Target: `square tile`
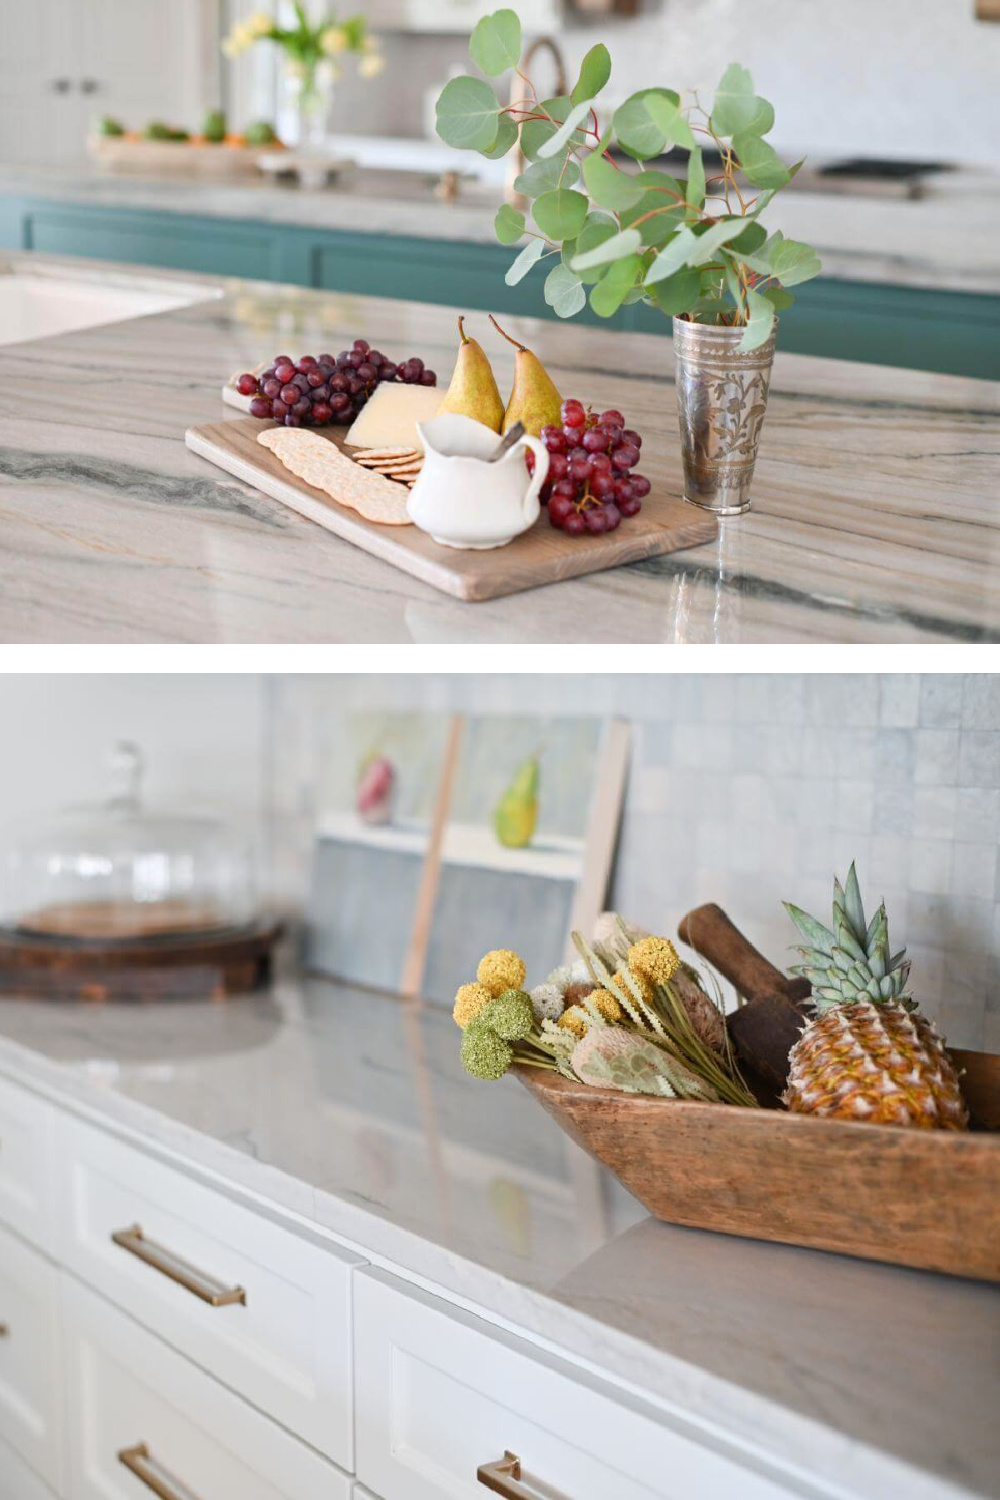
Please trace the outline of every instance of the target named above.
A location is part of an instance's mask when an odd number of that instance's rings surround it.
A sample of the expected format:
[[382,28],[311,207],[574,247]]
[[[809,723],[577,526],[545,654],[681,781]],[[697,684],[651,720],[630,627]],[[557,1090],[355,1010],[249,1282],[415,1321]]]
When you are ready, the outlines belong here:
[[934,728],[956,727],[962,722],[963,678],[959,673],[927,673],[921,675],[919,711],[919,723],[921,727]]
[[922,785],[914,787],[912,830],[914,835],[941,838],[952,838],[954,833],[958,789],[950,786]]
[[875,789],[871,782],[863,781],[842,780],[837,783],[836,812],[836,820],[838,829],[866,834],[871,831],[873,818]]
[[919,721],[920,679],[917,674],[887,674],[880,678],[880,702],[879,721],[882,726],[902,728],[916,727]]
[[1000,730],[1000,676],[995,673],[967,673],[964,678],[962,717],[962,727],[985,730],[989,729]]
[[954,832],[955,839],[962,842],[995,843],[1000,835],[1000,788],[967,788],[961,787],[956,789],[956,798]]
[[1000,851],[987,844],[953,845],[952,891],[958,897],[974,898],[992,904],[995,898],[998,861],[1000,863]]
[[879,729],[875,744],[875,778],[879,784],[913,782],[915,767],[915,745],[913,732],[906,729]]
[[876,785],[873,812],[872,826],[875,833],[891,833],[909,835],[912,831],[914,787],[906,784],[894,785]]
[[958,767],[960,744],[960,732],[956,729],[921,729],[915,731],[915,763],[914,780],[920,784],[955,785],[958,781]]
[[1000,731],[962,729],[961,734],[958,773],[958,783],[962,786],[993,787],[1000,784]]
[[914,838],[911,843],[909,884],[912,892],[927,894],[949,894],[952,888],[953,846],[951,841]]

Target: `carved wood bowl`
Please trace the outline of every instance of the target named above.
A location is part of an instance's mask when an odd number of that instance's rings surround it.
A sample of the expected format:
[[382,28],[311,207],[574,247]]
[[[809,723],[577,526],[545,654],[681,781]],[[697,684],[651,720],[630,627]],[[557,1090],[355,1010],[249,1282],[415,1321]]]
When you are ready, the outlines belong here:
[[776,1110],[656,1099],[577,1084],[556,1074],[518,1065],[519,1079],[574,1141],[611,1171],[656,1218],[680,1225],[850,1254],[858,1257],[1000,1283],[1000,1055],[954,1051],[974,1126],[969,1132],[910,1129],[829,1120]]

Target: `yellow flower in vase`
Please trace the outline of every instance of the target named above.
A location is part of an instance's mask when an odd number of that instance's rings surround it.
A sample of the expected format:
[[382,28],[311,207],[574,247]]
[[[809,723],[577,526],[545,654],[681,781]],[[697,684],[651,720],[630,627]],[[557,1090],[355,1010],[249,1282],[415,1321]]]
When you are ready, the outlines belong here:
[[345,29],[340,26],[330,26],[323,31],[320,37],[320,45],[323,52],[328,56],[338,56],[344,53],[348,48],[348,36]]
[[242,27],[253,42],[269,35],[274,27],[273,17],[262,11],[255,13],[245,20]]
[[385,69],[385,58],[378,52],[368,52],[362,55],[358,65],[358,71],[360,76],[365,79],[373,79],[379,76]]

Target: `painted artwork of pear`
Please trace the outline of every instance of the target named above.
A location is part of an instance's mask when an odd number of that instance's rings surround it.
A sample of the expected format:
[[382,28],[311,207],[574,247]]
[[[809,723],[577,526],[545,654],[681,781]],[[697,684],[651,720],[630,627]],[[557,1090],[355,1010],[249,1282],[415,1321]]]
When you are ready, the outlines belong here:
[[507,848],[524,848],[530,844],[536,828],[539,809],[538,795],[540,770],[538,756],[531,756],[519,766],[512,781],[498,803],[494,813],[494,827],[499,842]]
[[561,426],[561,395],[539,358],[532,351],[505,332],[491,314],[490,320],[499,333],[517,348],[513,388],[503,417],[502,431],[505,433],[518,422],[522,423],[526,432],[536,437],[540,436],[542,428],[549,425]]
[[489,360],[480,344],[466,334],[464,326],[465,319],[461,316],[458,321],[460,339],[458,353],[450,384],[439,409],[439,414],[454,413],[471,418],[495,432],[500,433],[504,415],[504,405]]

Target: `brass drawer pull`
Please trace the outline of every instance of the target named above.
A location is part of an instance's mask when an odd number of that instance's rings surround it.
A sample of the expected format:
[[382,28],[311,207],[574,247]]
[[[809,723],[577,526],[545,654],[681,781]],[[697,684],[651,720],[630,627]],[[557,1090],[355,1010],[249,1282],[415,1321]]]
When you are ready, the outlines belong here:
[[488,1489],[509,1500],[533,1500],[531,1493],[521,1481],[521,1462],[518,1456],[507,1450],[502,1459],[482,1465],[477,1469],[477,1481]]
[[146,1239],[140,1226],[134,1225],[111,1235],[113,1242],[186,1289],[198,1298],[214,1307],[246,1304],[246,1293],[242,1287],[229,1287],[202,1273],[188,1263],[164,1248]]
[[9,1336],[9,1326],[5,1323],[0,1323],[0,1339]]
[[117,1455],[118,1461],[138,1478],[160,1500],[197,1500],[193,1493],[171,1477],[150,1454],[146,1444],[140,1443],[130,1448],[120,1450]]

